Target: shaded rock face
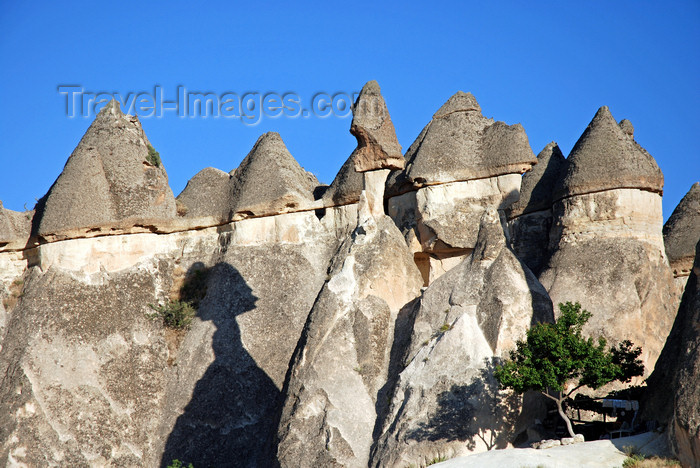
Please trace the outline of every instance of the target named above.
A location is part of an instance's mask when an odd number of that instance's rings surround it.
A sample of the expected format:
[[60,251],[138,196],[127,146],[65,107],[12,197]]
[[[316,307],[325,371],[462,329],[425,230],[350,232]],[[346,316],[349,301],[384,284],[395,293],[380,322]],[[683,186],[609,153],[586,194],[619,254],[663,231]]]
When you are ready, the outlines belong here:
[[[313,302],[325,278],[324,271],[330,253],[321,242],[313,246],[294,245],[232,246],[222,252],[221,259],[212,270],[206,297],[200,307],[201,323],[196,324],[184,339],[178,354],[178,377],[169,383],[169,394],[173,408],[183,408],[173,425],[172,419],[165,421],[161,430],[167,438],[162,458],[162,467],[175,458],[191,461],[197,466],[269,466],[271,456],[267,443],[274,434],[282,402],[281,391],[288,365]],[[191,393],[182,392],[182,388],[193,389]]]
[[700,466],[700,388],[697,384],[700,380],[700,334],[698,328],[700,321],[700,284],[698,280],[700,273],[700,242],[697,243],[694,265],[688,279],[675,322],[653,372],[647,381],[649,390],[647,399],[644,403],[647,418],[654,419],[668,425],[669,440],[676,455],[684,466]]
[[667,256],[675,277],[680,279],[683,286],[692,268],[695,253],[694,249],[695,245],[700,239],[700,182],[696,182],[682,199],[665,224],[663,228],[664,243]]
[[622,131],[606,108],[601,108],[572,151],[553,208],[553,225],[549,235],[549,249],[553,254],[538,277],[555,303],[579,301],[593,315],[584,328],[584,332],[616,342],[627,339],[642,347],[646,373],[650,372],[660,352],[675,315],[673,278],[664,251],[662,234],[661,187],[663,179],[652,157]]
[[[72,466],[118,464],[126,466],[166,466],[173,458],[187,459],[197,466],[267,466],[267,461],[260,460],[281,406],[280,393],[286,370],[309,311],[325,278],[325,270],[336,243],[312,213],[293,213],[290,221],[270,219],[273,232],[268,232],[267,218],[241,221],[223,232],[218,228],[164,235],[145,234],[69,240],[39,246],[38,260],[45,268],[31,267],[25,286],[28,290],[10,316],[0,358],[3,379],[0,412],[5,419],[0,434],[0,460],[15,460],[33,467],[60,463]],[[166,300],[197,270],[205,280],[196,283],[200,313],[186,333],[174,332],[147,318],[148,305]],[[119,244],[120,256],[109,255],[116,250],[111,243]]]
[[546,292],[533,275],[508,249],[497,211],[491,208],[482,217],[476,249],[457,266],[439,278],[425,290],[414,312],[413,327],[409,343],[403,353],[404,368],[401,372],[392,397],[390,409],[373,452],[371,466],[393,466],[424,465],[438,457],[450,457],[471,452],[503,447],[538,416],[528,415],[516,425],[520,402],[518,396],[498,390],[498,385],[493,376],[494,364],[509,351],[533,323],[553,320],[552,304]]
[[456,264],[474,248],[481,216],[488,207],[504,210],[519,198],[521,173],[530,169],[537,161],[533,154],[524,131],[520,125],[511,126],[483,117],[479,106],[471,94],[458,92],[439,109],[406,153],[406,168],[401,172],[394,172],[387,183],[388,211],[403,233],[422,270],[425,286]]
[[400,317],[402,308],[419,294],[422,281],[402,238],[391,219],[384,215],[375,218],[370,212],[362,196],[358,227],[342,244],[332,260],[329,276],[312,309],[291,365],[285,389],[285,402],[278,430],[277,458],[281,466],[307,467],[324,466],[367,467],[372,441],[372,429],[386,402],[388,390],[385,386],[389,375],[396,366],[391,353],[396,334],[405,333]]
[[[209,167],[202,170],[189,180],[185,188],[177,197],[178,207],[178,215],[192,218],[203,217],[212,217],[218,221],[222,221],[228,218],[230,210],[228,196],[231,175],[218,169]],[[184,205],[184,209],[179,208]]]
[[117,102],[113,101],[102,109],[68,160],[62,172],[38,207],[39,217],[34,233],[45,238],[63,238],[104,226],[119,226],[128,227],[137,224],[153,224],[174,218],[176,211],[174,197],[168,183],[167,173],[161,163],[149,157],[149,142],[137,118],[122,113]]
[[353,119],[350,131],[357,139],[359,145],[353,154],[354,167],[357,172],[363,172],[381,169],[403,169],[404,161],[394,128],[379,86],[376,81],[369,81],[362,89],[353,108]]
[[547,261],[549,240],[549,234],[553,221],[552,213],[553,195],[554,190],[566,168],[566,161],[557,144],[553,141],[543,149],[538,156],[538,162],[531,171],[524,174],[520,191],[520,198],[506,210],[511,238],[511,243],[513,250],[520,259],[524,261],[533,272],[539,273]]
[[331,184],[322,196],[323,204],[325,206],[343,205],[357,203],[364,186],[364,178],[362,173],[355,170],[354,157],[354,151],[342,166]]

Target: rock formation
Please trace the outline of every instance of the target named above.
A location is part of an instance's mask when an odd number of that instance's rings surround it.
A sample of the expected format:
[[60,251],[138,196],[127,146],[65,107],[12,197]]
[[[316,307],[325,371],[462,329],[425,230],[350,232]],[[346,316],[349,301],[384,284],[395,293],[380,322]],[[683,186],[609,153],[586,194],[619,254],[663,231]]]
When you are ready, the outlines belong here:
[[[364,182],[360,196],[357,227],[344,241],[331,261],[328,278],[312,309],[291,365],[288,380],[285,386],[285,402],[278,430],[277,459],[282,467],[349,466],[367,466],[373,438],[373,428],[388,396],[386,384],[398,364],[391,359],[395,336],[405,334],[401,315],[407,304],[419,294],[422,280],[400,233],[390,218],[383,213],[383,193],[387,171],[387,155],[381,145],[397,140],[384,127],[379,135],[361,126],[373,123],[363,118],[367,99],[381,99],[377,84],[371,81],[363,89],[354,108],[353,133],[358,135],[358,168],[362,171]],[[384,120],[394,132],[387,114]]]
[[593,315],[583,331],[615,342],[628,339],[643,347],[643,357],[647,373],[652,370],[676,314],[671,299],[673,295],[673,279],[664,251],[662,232],[661,196],[663,177],[653,158],[620,128],[606,107],[601,107],[568,156],[566,172],[555,192],[553,210],[554,223],[549,236],[552,256],[539,278],[548,291],[554,303],[579,301]]
[[156,224],[175,217],[176,210],[174,197],[168,183],[166,171],[148,140],[137,117],[123,114],[117,102],[113,100],[102,109],[68,160],[61,174],[39,204],[39,218],[35,234],[45,239],[71,237],[89,232],[96,233],[104,229],[113,233],[117,228],[125,230],[136,225],[146,226]]
[[393,394],[390,411],[383,425],[383,431],[374,452],[371,466],[423,466],[433,459],[504,447],[535,418],[528,414],[516,429],[520,400],[515,395],[500,391],[492,373],[494,365],[512,349],[533,323],[553,320],[552,305],[544,289],[529,270],[508,249],[497,211],[491,208],[483,213],[475,250],[457,266],[440,277],[424,291],[415,313],[410,341],[403,354],[404,366]]
[[260,137],[236,170],[231,173],[230,200],[230,219],[235,220],[247,217],[255,217],[311,209],[314,201],[313,190],[319,184],[315,176],[305,171],[292,156],[287,149],[278,133],[268,132]]
[[[675,294],[662,239],[660,197],[663,179],[652,157],[634,142],[631,122],[616,123],[605,107],[600,110],[566,161],[553,143],[534,158],[522,127],[486,119],[472,95],[458,92],[441,107],[403,157],[377,82],[368,82],[354,103],[351,130],[358,144],[328,188],[297,164],[276,132],[262,135],[237,169],[228,173],[209,167],[197,173],[175,201],[164,168],[135,117],[123,115],[114,101],[101,111],[34,212],[18,213],[0,207],[0,466],[167,466],[174,458],[199,466],[398,466],[429,463],[437,458],[507,446],[534,432],[531,425],[543,409],[541,402],[498,391],[492,369],[534,322],[553,320],[552,301],[579,301],[594,314],[587,331],[616,340],[629,338],[643,346],[647,365],[654,363],[673,321]],[[676,323],[650,382],[655,419],[669,425],[679,457],[697,457],[697,357],[697,258]],[[697,227],[695,184],[667,224],[665,250],[682,274],[688,262],[691,230]],[[174,308],[184,300],[198,311],[189,328],[173,329],[154,316],[154,307]],[[540,272],[541,285],[526,264]]]
[[667,424],[670,443],[676,455],[684,466],[700,466],[700,385],[700,334],[698,328],[700,321],[700,284],[698,280],[700,273],[700,241],[696,246],[696,252],[694,264],[688,279],[675,322],[654,370],[648,381],[649,395],[644,403],[646,407],[646,417]]
[[404,160],[401,153],[401,147],[397,140],[395,130],[390,118],[386,104],[380,93],[380,87],[376,81],[370,81],[364,85],[353,108],[353,118],[350,131],[357,139],[359,145],[353,154],[354,167],[357,172],[364,172],[382,169],[404,169]]
[[29,239],[31,228],[31,221],[34,214],[32,211],[22,212],[18,212],[4,208],[1,200],[0,202],[0,251],[14,249],[20,249],[25,247]]
[[212,217],[218,222],[228,221],[230,211],[229,200],[229,188],[231,176],[227,173],[215,168],[209,167],[202,170],[189,180],[185,188],[178,196],[176,200],[178,204],[178,215],[192,218],[207,217]]
[[509,207],[506,211],[511,238],[511,244],[515,253],[534,272],[538,274],[544,266],[548,256],[549,234],[553,221],[552,215],[553,193],[556,186],[566,168],[566,161],[557,144],[554,142],[547,144],[537,157],[538,162],[532,170],[523,175],[519,200]]
[[[404,168],[404,160],[401,154],[401,147],[396,137],[395,130],[390,118],[386,104],[380,93],[380,88],[376,81],[369,81],[362,89],[353,107],[353,118],[350,131],[356,138],[358,144],[356,148],[341,168],[336,177],[323,196],[325,206],[339,205],[359,202],[360,193],[365,189],[363,172],[385,169],[399,170]],[[370,200],[373,194],[369,193],[370,205],[374,205],[374,201]]]
[[489,206],[503,210],[518,199],[522,173],[530,169],[537,161],[531,150],[523,128],[518,124],[511,126],[483,117],[475,98],[469,93],[457,92],[441,107],[405,154],[406,166],[404,171],[393,173],[388,183],[388,207],[390,215],[401,229],[421,269],[426,285],[455,265],[474,248],[480,217]]
[[696,182],[680,202],[664,225],[663,230],[665,249],[667,256],[680,291],[682,291],[692,268],[695,253],[694,249],[695,245],[700,239],[700,182]]

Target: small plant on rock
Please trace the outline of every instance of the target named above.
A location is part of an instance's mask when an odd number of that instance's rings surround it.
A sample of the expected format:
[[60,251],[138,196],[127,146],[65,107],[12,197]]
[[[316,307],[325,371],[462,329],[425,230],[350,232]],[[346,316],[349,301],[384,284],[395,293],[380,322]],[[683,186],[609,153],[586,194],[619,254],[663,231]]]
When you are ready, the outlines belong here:
[[186,465],[178,459],[175,459],[171,461],[171,463],[166,467],[169,468],[194,468],[193,464],[191,463],[190,463]]
[[149,304],[149,307],[155,311],[147,316],[153,319],[161,318],[164,326],[177,330],[190,328],[189,327],[196,314],[195,310],[190,303],[178,300],[170,300],[164,304],[158,305]]
[[[624,341],[608,350],[605,338],[599,338],[596,345],[593,339],[583,337],[582,328],[591,316],[590,312],[581,309],[580,303],[559,304],[561,314],[556,323],[540,323],[527,330],[526,341],[517,341],[517,349],[510,352],[510,359],[497,368],[494,374],[502,388],[510,388],[521,394],[530,389],[538,391],[556,403],[559,414],[566,424],[569,433],[573,438],[574,434],[571,422],[564,412],[562,404],[578,389],[584,387],[596,389],[612,381],[629,382],[632,377],[642,375],[644,368],[640,359],[641,347],[633,348],[631,341]],[[564,388],[570,385],[571,389],[566,392]]]
[[149,143],[148,146],[148,154],[146,158],[149,164],[150,164],[156,167],[160,167],[161,165],[161,161],[160,157],[159,152],[154,149]]

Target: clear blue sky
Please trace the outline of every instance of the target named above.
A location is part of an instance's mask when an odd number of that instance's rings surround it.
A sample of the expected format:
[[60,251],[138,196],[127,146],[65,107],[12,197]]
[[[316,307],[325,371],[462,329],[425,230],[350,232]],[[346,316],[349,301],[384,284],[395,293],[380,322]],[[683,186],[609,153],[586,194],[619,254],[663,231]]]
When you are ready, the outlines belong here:
[[[87,91],[141,92],[159,85],[170,99],[180,84],[193,91],[227,92],[294,92],[307,101],[317,92],[357,92],[366,81],[376,78],[381,86],[404,151],[442,103],[459,89],[476,95],[485,116],[524,126],[534,153],[554,139],[566,155],[600,106],[608,105],[616,119],[628,118],[634,123],[636,140],[655,157],[665,176],[664,213],[665,219],[700,174],[700,1],[671,2],[609,1],[573,2],[394,2],[377,5],[372,2],[134,2],[28,2],[0,0],[0,198],[8,209],[31,207],[51,186],[93,118],[66,118],[66,98],[56,90],[61,83],[79,85]],[[195,173],[208,165],[228,171],[236,167],[262,132],[278,130],[296,160],[328,184],[355,146],[348,118],[264,118],[258,125],[244,125],[239,119],[183,118],[168,112],[161,118],[142,118],[143,127],[166,166],[175,196]]]

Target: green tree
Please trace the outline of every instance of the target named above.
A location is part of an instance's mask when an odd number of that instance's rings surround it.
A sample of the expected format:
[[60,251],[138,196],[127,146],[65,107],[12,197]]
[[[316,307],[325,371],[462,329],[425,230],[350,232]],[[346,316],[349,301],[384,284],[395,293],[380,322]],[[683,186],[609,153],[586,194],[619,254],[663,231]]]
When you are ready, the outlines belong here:
[[[627,340],[614,346],[608,350],[606,340],[601,337],[596,342],[591,338],[582,337],[582,328],[591,316],[590,312],[583,310],[578,302],[574,303],[558,304],[561,314],[556,323],[540,323],[529,329],[525,341],[518,341],[516,350],[510,352],[510,359],[496,368],[495,375],[502,388],[510,388],[521,394],[529,390],[537,390],[556,403],[559,414],[565,422],[569,433],[573,438],[574,434],[571,422],[564,412],[562,404],[577,390],[583,387],[598,388],[612,381],[629,382],[632,377],[643,375],[644,367],[639,357],[641,353],[641,347],[633,348],[633,344]],[[565,391],[568,384],[572,386],[571,390]]]

